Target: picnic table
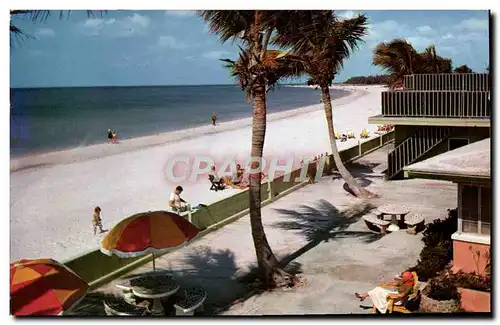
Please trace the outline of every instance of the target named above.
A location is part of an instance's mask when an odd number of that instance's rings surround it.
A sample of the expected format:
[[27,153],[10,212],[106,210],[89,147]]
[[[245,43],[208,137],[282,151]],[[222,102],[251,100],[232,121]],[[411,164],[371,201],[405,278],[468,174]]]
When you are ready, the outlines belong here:
[[397,205],[387,204],[389,205],[383,205],[379,207],[378,206],[378,210],[381,214],[380,217],[382,220],[384,215],[388,215],[391,216],[391,224],[388,228],[389,231],[397,231],[401,228],[397,225],[397,216],[400,216],[401,222],[403,224],[405,215],[409,213],[409,209],[403,206]]
[[179,284],[175,281],[171,275],[167,274],[156,275],[141,276],[131,279],[130,282],[132,292],[135,296],[146,299],[153,299],[153,304],[151,314],[159,316],[166,314],[161,303],[161,299],[168,297],[176,293],[180,288]]

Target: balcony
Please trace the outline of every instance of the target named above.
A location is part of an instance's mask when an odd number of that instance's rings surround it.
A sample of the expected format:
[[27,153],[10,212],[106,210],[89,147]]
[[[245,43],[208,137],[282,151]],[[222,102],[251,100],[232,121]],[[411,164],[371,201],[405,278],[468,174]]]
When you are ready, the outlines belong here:
[[467,73],[463,74],[455,73],[444,73],[442,74],[421,74],[405,76],[404,79],[404,89],[409,90],[430,91],[434,90],[467,91],[491,91],[491,84],[490,75],[487,73]]
[[382,93],[382,116],[387,117],[420,117],[443,118],[490,118],[491,112],[490,91],[484,91],[414,91],[405,90],[401,91],[387,91]]

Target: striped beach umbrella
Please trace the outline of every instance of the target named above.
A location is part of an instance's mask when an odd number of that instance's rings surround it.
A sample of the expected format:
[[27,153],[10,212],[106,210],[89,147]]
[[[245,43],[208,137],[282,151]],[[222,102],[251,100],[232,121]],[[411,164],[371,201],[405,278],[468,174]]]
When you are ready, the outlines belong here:
[[182,217],[174,213],[165,211],[155,211],[153,212],[140,213],[124,219],[116,225],[113,228],[102,241],[101,250],[104,254],[111,256],[113,254],[123,258],[135,257],[151,253],[153,256],[153,268],[155,268],[154,259],[154,255],[165,252],[170,248],[180,245],[192,239],[199,233],[199,229]]
[[10,309],[12,315],[19,316],[58,315],[67,310],[86,294],[89,287],[87,283],[71,270],[62,264],[52,259],[24,259],[10,264]]

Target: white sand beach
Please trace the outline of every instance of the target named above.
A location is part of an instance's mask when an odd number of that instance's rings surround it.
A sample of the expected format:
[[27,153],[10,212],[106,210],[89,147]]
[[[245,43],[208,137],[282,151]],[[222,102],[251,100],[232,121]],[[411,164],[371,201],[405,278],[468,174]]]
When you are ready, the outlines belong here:
[[[165,179],[165,167],[168,160],[177,155],[207,155],[218,161],[230,155],[245,160],[250,155],[251,119],[246,119],[222,123],[214,128],[210,125],[197,128],[126,140],[117,145],[103,144],[11,159],[10,190],[10,205],[11,261],[23,258],[50,257],[63,261],[99,247],[101,240],[106,234],[93,235],[91,218],[94,206],[99,205],[102,209],[103,227],[109,229],[123,218],[139,212],[165,209],[173,184]],[[318,104],[290,111],[269,115],[268,120],[264,155],[295,156],[311,156],[331,151],[322,104]],[[352,129],[358,138],[362,129],[367,127],[372,137],[377,125],[368,125],[368,117],[380,114],[380,93],[385,89],[380,86],[335,86],[350,91],[349,95],[333,101],[335,131],[344,132]],[[183,183],[184,190],[183,197],[193,205],[210,203],[231,195],[240,190],[228,189],[218,192],[209,191],[209,181],[204,179],[194,183]],[[358,139],[352,139],[338,144],[340,149],[357,144]]]

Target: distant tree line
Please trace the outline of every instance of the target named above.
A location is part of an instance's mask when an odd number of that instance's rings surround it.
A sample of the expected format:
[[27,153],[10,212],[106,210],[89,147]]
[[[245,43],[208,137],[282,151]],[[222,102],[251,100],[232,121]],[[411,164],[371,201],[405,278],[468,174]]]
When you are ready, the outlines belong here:
[[355,76],[350,78],[345,81],[344,80],[344,84],[348,84],[369,85],[389,85],[391,81],[391,76],[389,75],[383,74],[385,75]]

